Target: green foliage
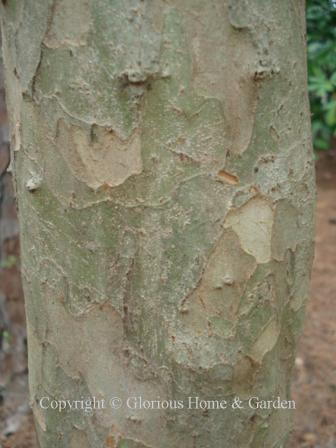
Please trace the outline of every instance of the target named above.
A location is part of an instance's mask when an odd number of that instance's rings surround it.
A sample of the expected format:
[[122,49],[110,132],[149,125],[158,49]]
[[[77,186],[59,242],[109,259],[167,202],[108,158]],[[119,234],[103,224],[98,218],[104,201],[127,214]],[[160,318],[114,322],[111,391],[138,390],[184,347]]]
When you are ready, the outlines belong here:
[[0,261],[0,268],[5,269],[9,269],[15,266],[16,266],[17,262],[17,257],[14,255],[9,255],[8,257]]
[[314,145],[316,149],[328,149],[332,138],[336,136],[336,0],[307,0],[307,23],[308,45],[308,59],[309,91],[312,115],[312,126]]
[[10,333],[6,330],[4,330],[1,332],[1,336],[3,340],[6,344],[10,345],[12,341],[12,337]]

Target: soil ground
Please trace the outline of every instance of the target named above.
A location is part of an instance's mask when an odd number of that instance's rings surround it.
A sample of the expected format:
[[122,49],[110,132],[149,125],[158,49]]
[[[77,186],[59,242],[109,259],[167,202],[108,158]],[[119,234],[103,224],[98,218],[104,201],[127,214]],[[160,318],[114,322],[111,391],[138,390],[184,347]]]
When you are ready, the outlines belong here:
[[[312,288],[311,299],[307,309],[307,315],[304,332],[301,338],[297,355],[292,392],[297,408],[295,415],[294,430],[288,448],[336,448],[336,321],[335,317],[336,303],[336,157],[330,152],[319,158],[317,165],[318,197],[317,203],[316,238],[316,251],[312,279]],[[24,321],[24,309],[19,276],[19,250],[17,238],[10,238],[6,243],[5,248],[7,264],[0,269],[0,300],[3,295],[3,307],[11,326],[12,339],[3,340],[3,349],[0,353],[0,448],[36,448],[36,444],[31,414],[29,408],[27,394],[27,375]]]
[[316,239],[315,256],[312,277],[311,299],[308,306],[304,332],[301,338],[296,361],[295,375],[292,390],[293,397],[296,401],[295,425],[294,432],[290,448],[304,447],[309,448],[336,448],[336,321],[335,317],[336,305],[336,153],[332,151],[319,159],[317,165],[317,178],[318,190],[316,216]]

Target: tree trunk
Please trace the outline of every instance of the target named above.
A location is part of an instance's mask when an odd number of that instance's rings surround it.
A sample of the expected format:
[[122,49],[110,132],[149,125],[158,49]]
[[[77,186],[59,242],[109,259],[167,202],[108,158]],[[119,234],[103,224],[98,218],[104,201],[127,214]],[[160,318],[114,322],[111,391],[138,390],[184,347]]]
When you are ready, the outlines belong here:
[[[304,2],[287,0],[2,0],[1,10],[8,107],[11,121],[12,153],[21,230],[22,265],[28,324],[30,391],[40,447],[196,448],[211,447],[283,447],[289,435],[292,409],[255,409],[247,403],[249,398],[290,400],[290,375],[307,299],[312,256],[314,180],[306,80]],[[51,409],[51,400],[90,398],[106,399],[104,409],[92,411]],[[196,397],[203,400],[227,400],[228,409],[194,409]],[[141,400],[172,400],[167,409],[144,409]],[[110,398],[120,397],[120,409],[111,409]],[[231,409],[236,396],[243,401],[242,409]]]

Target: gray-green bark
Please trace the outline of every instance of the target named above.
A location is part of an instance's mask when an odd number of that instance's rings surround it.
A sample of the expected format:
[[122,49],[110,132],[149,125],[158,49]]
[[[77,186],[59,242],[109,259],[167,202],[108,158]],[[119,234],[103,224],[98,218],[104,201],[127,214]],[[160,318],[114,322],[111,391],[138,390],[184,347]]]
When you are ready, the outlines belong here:
[[289,434],[292,411],[249,409],[205,412],[184,409],[165,411],[104,410],[89,417],[79,412],[60,412],[40,409],[39,398],[119,397],[125,402],[127,396],[183,400],[192,395],[208,400],[256,397],[290,399],[289,387],[297,337],[302,324],[312,258],[314,180],[306,83],[304,4],[302,0],[6,0],[1,7],[4,58],[6,66],[7,96],[11,123],[12,153],[21,228],[22,270],[26,302],[29,345],[30,389],[40,447],[196,448],[211,447],[283,447]]

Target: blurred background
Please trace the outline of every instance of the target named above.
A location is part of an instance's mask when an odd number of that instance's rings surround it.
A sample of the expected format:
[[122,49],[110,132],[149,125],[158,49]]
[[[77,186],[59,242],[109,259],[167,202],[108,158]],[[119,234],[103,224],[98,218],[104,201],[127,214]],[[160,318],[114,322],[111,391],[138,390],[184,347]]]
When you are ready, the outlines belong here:
[[[312,280],[311,300],[308,306],[304,332],[301,338],[295,365],[292,393],[297,405],[294,432],[288,448],[336,448],[336,254],[336,0],[307,0],[307,38],[309,89],[312,117],[312,130],[316,161],[318,193],[316,225],[316,249]],[[18,227],[11,175],[8,171],[9,157],[9,139],[2,66],[0,60],[0,448],[36,448],[33,425],[28,399],[25,318],[23,296],[20,278],[20,261]]]

